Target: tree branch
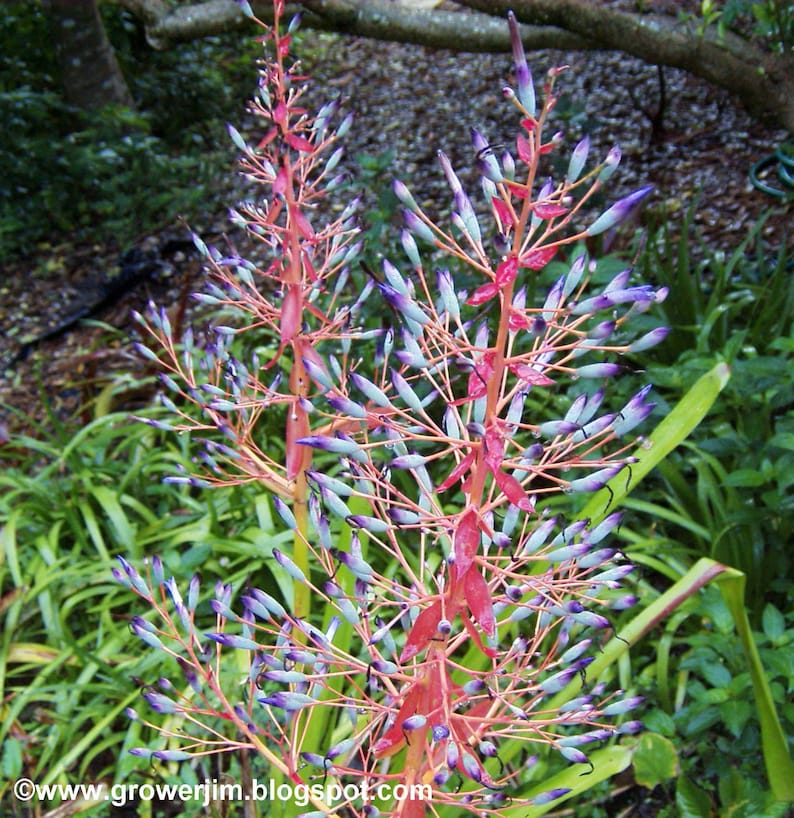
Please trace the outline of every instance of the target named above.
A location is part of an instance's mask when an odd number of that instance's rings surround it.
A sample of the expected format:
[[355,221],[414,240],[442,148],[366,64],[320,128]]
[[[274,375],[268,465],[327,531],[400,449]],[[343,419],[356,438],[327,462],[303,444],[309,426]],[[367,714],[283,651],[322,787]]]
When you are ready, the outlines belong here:
[[[288,13],[302,11],[304,26],[358,36],[468,52],[509,53],[510,45],[505,17],[511,7],[522,24],[522,36],[526,50],[554,49],[567,50],[616,50],[636,56],[649,63],[681,68],[735,94],[754,115],[770,117],[794,134],[794,59],[791,54],[771,54],[760,46],[729,32],[720,37],[712,27],[702,31],[697,20],[680,20],[667,16],[621,12],[590,0],[457,0],[461,10],[419,8],[391,0],[307,0],[288,9]],[[176,43],[251,25],[235,0],[213,0],[169,7],[164,0],[117,0],[123,6],[144,21],[148,41],[154,48],[165,49]],[[272,20],[272,0],[251,0],[251,6],[261,20]]]

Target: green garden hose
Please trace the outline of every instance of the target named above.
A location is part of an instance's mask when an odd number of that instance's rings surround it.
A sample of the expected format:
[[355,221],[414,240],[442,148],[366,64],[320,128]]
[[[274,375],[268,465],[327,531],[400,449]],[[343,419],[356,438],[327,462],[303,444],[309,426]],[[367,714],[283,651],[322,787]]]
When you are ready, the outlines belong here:
[[[782,143],[776,151],[753,165],[750,172],[750,177],[754,187],[773,197],[783,200],[789,200],[794,199],[794,140],[790,139]],[[760,178],[761,172],[777,164],[777,177],[782,186],[775,186]]]

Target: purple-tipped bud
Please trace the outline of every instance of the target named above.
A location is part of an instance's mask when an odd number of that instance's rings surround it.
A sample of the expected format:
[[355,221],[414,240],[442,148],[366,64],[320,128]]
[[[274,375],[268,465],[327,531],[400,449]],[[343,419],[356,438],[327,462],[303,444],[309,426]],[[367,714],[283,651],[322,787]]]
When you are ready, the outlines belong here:
[[426,242],[433,244],[435,243],[435,237],[432,231],[422,219],[411,210],[405,209],[402,213],[404,224],[410,233]]
[[617,727],[617,733],[623,735],[632,735],[641,732],[644,728],[643,722],[636,720],[631,720],[622,724]]
[[303,672],[292,670],[281,670],[276,669],[263,672],[262,677],[270,681],[282,684],[301,684],[308,682],[308,677]]
[[227,647],[244,650],[260,650],[261,646],[254,641],[245,637],[232,634],[222,633],[216,633],[210,632],[203,635],[212,641]]
[[493,182],[498,183],[502,182],[504,178],[496,158],[490,145],[483,135],[477,130],[472,128],[471,132],[473,145],[477,155],[477,166],[482,175]]
[[648,185],[634,192],[620,200],[612,206],[600,216],[596,220],[584,233],[589,236],[596,236],[619,225],[629,218],[641,201],[647,197],[653,189],[653,185]]
[[414,212],[419,211],[419,207],[412,195],[404,183],[398,180],[396,180],[393,185],[393,191],[398,199],[409,211]]
[[388,397],[379,387],[363,376],[355,372],[350,374],[349,378],[357,389],[364,394],[367,399],[384,408],[391,408],[391,403]]
[[483,771],[478,761],[471,754],[463,752],[461,759],[464,774],[465,774],[475,782],[480,782],[483,777]]
[[389,522],[371,516],[363,515],[350,515],[347,519],[347,523],[357,528],[361,528],[373,534],[380,534],[385,533],[390,530],[391,526]]
[[152,758],[168,762],[175,761],[183,761],[191,759],[193,756],[189,752],[178,750],[159,750],[152,753]]
[[401,244],[409,260],[415,268],[421,268],[422,264],[418,248],[413,236],[407,229],[402,229],[400,235]]
[[559,548],[543,554],[543,559],[553,563],[561,562],[577,558],[586,553],[590,548],[590,544],[586,542],[581,542]]
[[363,420],[367,418],[367,411],[363,406],[352,400],[342,395],[334,394],[326,395],[327,402],[338,412],[351,418]]
[[559,420],[557,421],[549,421],[540,425],[539,430],[540,434],[545,437],[552,437],[569,434],[578,430],[580,425],[569,421]]
[[518,99],[529,116],[534,117],[536,108],[536,97],[531,73],[527,63],[519,25],[512,11],[508,11],[508,16],[515,74],[516,78]]
[[155,712],[163,714],[174,714],[177,710],[177,706],[176,702],[164,695],[149,689],[142,693],[143,697]]
[[458,194],[463,192],[462,185],[449,160],[445,153],[440,150],[437,153],[439,162],[446,177],[454,198]]
[[581,378],[596,378],[596,379],[613,377],[623,371],[623,367],[618,364],[604,362],[606,363],[590,364],[580,367],[575,370],[576,377]]
[[655,407],[655,403],[644,401],[652,386],[648,385],[639,392],[626,404],[612,424],[612,428],[616,436],[621,436],[626,434],[642,422],[652,411]]
[[143,641],[148,645],[156,649],[165,649],[162,643],[156,635],[154,626],[150,623],[138,616],[134,616],[130,622],[130,629],[132,633]]
[[431,732],[433,741],[439,741],[446,740],[450,735],[450,729],[445,725],[434,725]]
[[625,464],[618,464],[618,465],[607,467],[599,470],[585,477],[574,480],[569,483],[569,490],[575,493],[586,492],[594,492],[599,490],[605,486],[608,482],[625,468]]
[[628,610],[638,603],[638,596],[631,594],[626,594],[612,601],[609,606],[611,610],[618,611]]
[[628,352],[632,353],[641,352],[651,348],[664,341],[670,331],[670,327],[658,327],[642,336],[628,347]]
[[572,153],[566,175],[566,180],[569,184],[575,182],[579,177],[588,157],[590,146],[590,141],[589,136],[585,136],[576,146]]
[[539,686],[546,694],[556,694],[566,687],[569,682],[578,674],[578,670],[574,667],[569,667],[554,674],[540,683]]
[[270,696],[262,697],[258,697],[258,701],[262,704],[270,706],[290,712],[294,712],[314,704],[316,700],[308,695],[294,692],[280,691]]
[[531,799],[530,803],[535,806],[541,806],[546,805],[566,795],[571,792],[571,788],[556,788],[542,793]]
[[[275,598],[263,591],[257,588],[250,589],[250,597],[257,601],[261,605],[262,605],[267,613],[276,618],[281,619],[285,618],[287,614],[285,609]],[[244,604],[248,604],[245,597],[243,597]],[[263,618],[269,618],[266,616]]]
[[644,702],[644,696],[632,696],[627,698],[610,704],[601,710],[604,716],[612,716],[621,715],[634,709]]
[[275,547],[272,551],[272,555],[291,578],[298,582],[307,584],[307,580],[303,572],[292,559]]
[[248,153],[248,147],[240,134],[233,125],[227,123],[227,131],[232,141],[237,148],[244,153]]
[[427,722],[426,716],[420,714],[416,714],[409,717],[402,722],[402,729],[407,732],[423,728]]
[[573,763],[579,763],[588,764],[590,763],[586,755],[580,750],[574,747],[564,746],[559,748],[560,754],[567,760]]
[[604,162],[604,166],[598,177],[598,181],[603,182],[607,181],[613,174],[619,165],[621,158],[621,150],[618,144],[610,149]]
[[417,454],[408,454],[393,458],[390,464],[392,468],[401,469],[413,469],[422,465],[426,462],[426,458],[424,456]]
[[457,745],[453,740],[447,744],[446,759],[447,768],[451,770],[456,769],[459,758],[459,750]]

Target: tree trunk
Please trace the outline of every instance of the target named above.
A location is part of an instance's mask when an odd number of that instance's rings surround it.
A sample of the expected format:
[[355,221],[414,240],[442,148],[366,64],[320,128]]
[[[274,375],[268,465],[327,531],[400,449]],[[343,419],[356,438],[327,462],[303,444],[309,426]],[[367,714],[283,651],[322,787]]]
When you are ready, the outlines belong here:
[[109,105],[133,106],[132,98],[103,25],[96,0],[44,0],[50,15],[50,23],[63,83],[65,97],[68,102],[83,110],[94,110]]

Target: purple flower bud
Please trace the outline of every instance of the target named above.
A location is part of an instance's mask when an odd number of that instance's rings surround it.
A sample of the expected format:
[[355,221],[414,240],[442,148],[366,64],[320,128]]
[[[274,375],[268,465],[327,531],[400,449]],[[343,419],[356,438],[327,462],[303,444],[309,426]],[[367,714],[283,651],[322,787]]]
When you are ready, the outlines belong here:
[[459,750],[456,743],[454,741],[450,741],[447,746],[446,755],[446,765],[449,770],[454,770],[457,766],[459,758]]
[[166,696],[150,689],[142,692],[143,697],[155,712],[163,714],[174,714],[177,710],[177,703]]
[[191,759],[193,756],[189,752],[178,750],[159,750],[152,753],[152,758],[168,762],[177,761],[183,761]]
[[600,216],[596,220],[584,233],[589,236],[596,236],[623,223],[632,213],[639,204],[653,189],[653,185],[648,185],[630,194],[617,202]]
[[287,712],[294,712],[314,704],[316,700],[308,695],[295,692],[280,691],[272,695],[264,697],[258,697],[258,701],[262,704],[285,710]]
[[509,11],[508,16],[515,74],[516,78],[518,99],[528,115],[534,118],[536,107],[536,97],[531,73],[527,63],[521,36],[520,28],[513,12]]
[[404,224],[411,234],[426,242],[433,244],[435,243],[435,237],[429,226],[417,215],[411,210],[405,209],[402,213]]
[[203,635],[214,642],[230,648],[246,650],[258,650],[262,647],[254,641],[245,637],[232,634],[222,633],[216,633],[210,632]]
[[249,598],[254,600],[264,607],[266,615],[260,618],[269,618],[267,614],[278,619],[282,619],[286,617],[287,613],[284,607],[274,598],[265,592],[257,588],[251,588],[249,593],[251,597],[242,597],[244,604],[249,605],[247,601]]
[[402,229],[400,235],[401,244],[409,260],[417,269],[422,267],[421,259],[417,245],[412,234],[406,229]]
[[576,146],[572,153],[566,175],[566,180],[569,184],[575,182],[579,177],[589,154],[590,144],[589,136],[585,136]]
[[617,733],[623,735],[632,735],[642,731],[644,728],[644,724],[640,721],[636,720],[632,720],[623,723],[617,727]]
[[463,752],[461,760],[464,773],[475,782],[480,782],[483,777],[483,771],[479,763],[471,754]]
[[402,722],[402,729],[407,732],[423,728],[427,722],[426,716],[420,714],[416,714],[409,717]]
[[556,694],[566,687],[567,685],[578,673],[576,667],[568,667],[554,674],[543,681],[539,685],[540,689],[547,694]]
[[380,534],[389,531],[391,527],[389,522],[371,516],[363,515],[350,515],[347,519],[347,523],[357,528],[361,528],[373,534]]
[[492,181],[498,183],[503,181],[502,173],[492,147],[486,138],[477,129],[473,128],[470,130],[473,146],[477,154],[478,160],[484,167],[486,171],[484,175]]
[[535,553],[547,540],[552,531],[555,527],[557,522],[556,518],[552,517],[541,523],[529,537],[526,541],[522,550],[522,555],[526,556]]
[[164,649],[164,646],[156,634],[156,627],[139,616],[134,616],[130,622],[130,629],[132,633],[143,641],[148,645],[156,649]]
[[541,424],[539,428],[540,434],[545,437],[552,437],[569,434],[578,430],[579,428],[578,424],[563,420],[549,421]]
[[288,556],[278,549],[274,548],[271,553],[281,567],[283,567],[289,576],[295,581],[308,584],[305,576],[302,570]]
[[413,469],[422,465],[426,462],[426,458],[424,456],[417,454],[408,454],[393,458],[390,464],[392,468],[401,469]]
[[292,670],[281,670],[276,669],[263,672],[262,677],[270,681],[282,684],[302,684],[308,682],[308,677],[303,672]]
[[613,423],[612,428],[615,435],[619,437],[626,434],[642,422],[652,411],[657,404],[650,402],[644,402],[652,386],[648,385],[634,396],[623,408]]
[[450,729],[445,725],[436,725],[432,727],[431,733],[433,741],[439,741],[446,740],[450,735]]
[[556,788],[542,793],[531,799],[530,803],[535,806],[542,806],[550,803],[566,795],[571,792],[571,788]]
[[626,594],[614,600],[612,600],[609,606],[611,610],[618,611],[628,610],[638,602],[638,596],[631,594]]
[[610,149],[604,162],[603,168],[598,177],[598,181],[605,182],[612,176],[620,162],[621,158],[621,150],[619,146],[615,145]]
[[608,482],[625,468],[625,464],[620,464],[600,469],[585,477],[571,481],[568,485],[569,490],[575,493],[584,492],[594,492],[599,490],[605,486]]
[[641,352],[651,348],[662,342],[666,338],[670,331],[670,327],[658,327],[642,336],[628,347],[628,352],[631,353]]
[[420,209],[409,190],[403,182],[396,180],[393,185],[393,190],[399,201],[411,212],[416,212]]
[[623,367],[618,364],[604,362],[606,363],[590,364],[580,367],[575,370],[575,374],[577,378],[606,378],[613,377],[623,371]]
[[603,716],[614,716],[621,715],[634,709],[644,702],[644,696],[632,696],[608,705],[602,709]]
[[364,456],[358,443],[346,436],[329,437],[321,435],[302,438],[297,441],[298,444],[309,446],[333,453],[344,455],[348,457],[353,457],[361,462],[366,462],[366,457]]
[[564,746],[559,748],[560,754],[567,760],[573,763],[579,763],[588,764],[590,763],[586,755],[580,750],[574,747]]
[[543,559],[553,563],[561,562],[577,558],[586,553],[590,548],[590,544],[586,542],[581,542],[559,548],[543,554]]
[[367,411],[363,406],[352,400],[342,395],[336,394],[330,394],[325,396],[327,401],[337,412],[352,418],[363,420],[367,418]]

